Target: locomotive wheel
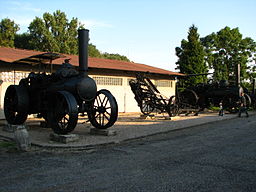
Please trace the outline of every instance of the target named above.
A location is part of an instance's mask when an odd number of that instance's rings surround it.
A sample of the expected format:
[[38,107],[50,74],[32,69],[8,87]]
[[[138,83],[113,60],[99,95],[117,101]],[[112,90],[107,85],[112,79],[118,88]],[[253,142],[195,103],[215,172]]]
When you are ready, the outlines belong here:
[[4,109],[5,117],[8,123],[11,124],[17,125],[22,124],[26,121],[28,114],[29,102],[29,98],[28,93],[25,87],[16,85],[10,85],[7,89],[5,94],[4,103]]
[[145,115],[148,115],[154,111],[154,108],[151,104],[151,100],[142,100],[140,108],[142,113]]
[[101,129],[105,129],[111,126],[116,122],[118,115],[118,106],[115,97],[107,90],[103,89],[99,91],[98,91],[96,95],[96,97],[93,103],[91,109],[86,113],[88,113],[88,117],[92,125],[97,128]]
[[195,91],[188,89],[186,89],[182,92],[181,92],[179,96],[180,96],[182,102],[193,106],[196,106],[198,102],[198,98],[199,99]]
[[60,134],[66,134],[72,131],[73,131],[76,126],[78,119],[78,112],[77,103],[75,97],[70,93],[66,91],[60,91],[55,94],[51,104],[52,108],[48,114],[48,120],[51,127],[55,133]]

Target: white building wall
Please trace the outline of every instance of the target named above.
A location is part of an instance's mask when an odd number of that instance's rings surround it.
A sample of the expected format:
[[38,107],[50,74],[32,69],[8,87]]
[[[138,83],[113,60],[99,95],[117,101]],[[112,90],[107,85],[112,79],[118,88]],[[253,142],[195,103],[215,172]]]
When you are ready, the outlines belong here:
[[5,118],[4,113],[3,106],[4,108],[4,97],[6,90],[7,89],[9,85],[13,84],[14,83],[7,82],[3,82],[0,87],[0,93],[1,91],[0,98],[0,119],[4,119]]

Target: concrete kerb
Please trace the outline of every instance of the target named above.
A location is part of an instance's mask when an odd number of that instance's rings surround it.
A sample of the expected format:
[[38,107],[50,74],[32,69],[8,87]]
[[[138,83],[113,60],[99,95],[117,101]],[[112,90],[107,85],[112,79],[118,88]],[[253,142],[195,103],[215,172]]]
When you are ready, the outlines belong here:
[[[113,128],[109,128],[116,131],[118,135],[112,136],[108,136],[90,135],[89,130],[85,131],[84,128],[80,128],[75,134],[82,135],[82,139],[80,142],[63,144],[50,141],[50,133],[52,133],[50,129],[43,128],[37,129],[34,132],[33,127],[28,131],[31,132],[31,145],[42,148],[53,149],[73,149],[77,150],[90,149],[107,145],[111,145],[129,141],[143,138],[160,134],[191,128],[195,127],[199,125],[215,123],[213,122],[218,121],[222,121],[231,119],[238,118],[236,114],[227,114],[223,117],[219,117],[216,113],[212,113],[210,117],[204,114],[191,118],[186,117],[176,120],[172,120],[168,121],[164,120],[148,120],[143,121],[137,116],[130,116],[134,119],[140,121],[136,121],[137,126],[132,125],[122,125],[122,118],[128,118],[129,121],[129,116],[128,117],[124,115],[121,118]],[[3,138],[13,139],[10,133],[4,133],[1,128],[0,132],[0,136],[5,137]],[[250,115],[255,115],[255,112],[250,112]],[[32,138],[37,136],[40,135],[36,140]],[[141,125],[146,122],[150,124]],[[136,134],[136,129],[140,133]],[[193,122],[191,121],[193,118]],[[89,127],[87,124],[87,128]]]

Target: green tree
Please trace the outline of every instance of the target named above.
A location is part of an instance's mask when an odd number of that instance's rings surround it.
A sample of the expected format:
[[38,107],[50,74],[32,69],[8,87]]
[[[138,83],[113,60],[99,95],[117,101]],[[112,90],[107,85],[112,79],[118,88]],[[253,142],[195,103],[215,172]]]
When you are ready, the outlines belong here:
[[28,33],[23,33],[21,34],[16,34],[15,37],[14,43],[14,47],[24,49],[33,49],[33,48],[30,44],[29,42],[31,41],[31,35]]
[[58,10],[52,14],[48,13],[44,13],[42,19],[37,17],[30,23],[29,27],[29,31],[31,38],[29,42],[30,45],[33,49],[43,51],[47,51],[63,53],[72,54],[77,54],[78,52],[77,38],[78,34],[77,32],[78,28],[83,27],[79,23],[77,18],[72,18],[70,22],[68,20],[65,13]]
[[207,61],[210,67],[210,68],[214,69],[214,80],[220,80],[224,79],[230,81],[230,82],[235,81],[236,76],[236,72],[238,64],[240,64],[241,78],[246,79],[250,77],[253,67],[248,65],[251,61],[255,60],[255,51],[256,45],[254,41],[250,38],[243,38],[241,33],[240,33],[238,28],[230,29],[229,27],[225,27],[225,28],[216,33],[213,33],[201,39],[202,43],[205,47],[207,54]]
[[[196,28],[193,24],[189,29],[187,40],[182,39],[181,43],[181,47],[176,47],[176,54],[179,58],[177,62],[176,61],[177,67],[177,69],[179,69],[181,73],[190,74],[197,74],[206,73],[208,72],[208,68],[206,64],[205,57],[206,54],[199,38],[199,35],[197,31],[197,26]],[[206,81],[206,76],[192,76],[186,84],[193,85]]]
[[96,46],[90,43],[88,47],[88,55],[91,57],[102,58],[102,56],[100,52],[96,47]]
[[19,26],[16,24],[11,20],[7,18],[3,19],[2,19],[0,23],[0,46],[10,47],[14,47],[14,41],[16,32],[19,30]]
[[106,52],[102,54],[103,58],[114,60],[118,60],[130,62],[130,60],[125,56],[118,54],[114,54],[106,53]]

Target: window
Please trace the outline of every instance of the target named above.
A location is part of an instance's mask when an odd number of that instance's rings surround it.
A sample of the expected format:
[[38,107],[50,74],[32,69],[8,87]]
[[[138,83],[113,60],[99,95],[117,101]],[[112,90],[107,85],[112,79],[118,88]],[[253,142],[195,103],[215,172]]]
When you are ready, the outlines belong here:
[[170,80],[156,80],[155,83],[156,86],[159,87],[172,87],[172,81]]
[[123,84],[123,79],[121,78],[111,77],[107,77],[93,76],[92,78],[95,80],[97,85],[105,85],[122,86]]

